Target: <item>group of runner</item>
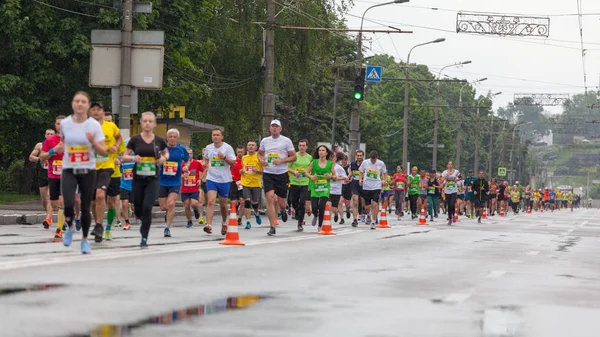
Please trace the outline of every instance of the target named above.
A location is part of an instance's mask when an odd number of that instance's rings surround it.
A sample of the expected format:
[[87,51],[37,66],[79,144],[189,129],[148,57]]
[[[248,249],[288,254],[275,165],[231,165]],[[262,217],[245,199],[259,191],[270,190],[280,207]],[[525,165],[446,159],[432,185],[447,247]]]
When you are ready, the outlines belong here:
[[[357,227],[360,220],[374,229],[379,220],[380,202],[391,212],[392,204],[399,219],[409,211],[413,220],[421,209],[425,209],[431,221],[443,211],[450,225],[456,221],[455,213],[481,218],[481,209],[488,206],[491,216],[508,201],[516,214],[518,205],[553,208],[553,197],[560,201],[561,196],[552,191],[532,191],[530,187],[523,188],[517,183],[511,190],[506,182],[487,181],[482,170],[476,178],[470,170],[465,179],[450,161],[446,170],[440,173],[412,168],[409,175],[399,165],[394,174],[388,174],[385,163],[379,160],[377,151],[371,151],[366,159],[363,150],[356,151],[356,161],[349,163],[346,154],[334,152],[325,145],[317,146],[312,154],[308,154],[309,143],[305,138],[298,142],[298,152],[290,139],[281,134],[282,126],[280,120],[273,120],[269,127],[270,135],[259,142],[252,141],[235,149],[224,141],[224,132],[220,129],[211,130],[212,143],[204,148],[200,160],[194,159],[193,150],[178,143],[180,132],[176,129],[168,129],[165,139],[154,134],[156,116],[151,112],[143,112],[140,119],[141,133],[125,140],[112,120],[112,114],[104,111],[101,103],[92,103],[88,93],[78,91],[72,101],[73,115],[56,117],[55,128],[46,130],[44,141],[36,145],[30,156],[30,161],[39,162],[39,185],[46,216],[42,226],[47,229],[52,226],[54,211],[58,213],[55,238],[62,238],[65,247],[71,245],[74,232],[82,230],[81,252],[87,254],[91,252],[88,236],[90,229],[95,241],[111,240],[114,221],[119,227],[121,216],[125,222],[123,230],[130,229],[130,208],[140,221],[141,248],[147,247],[154,203],[158,200],[161,210],[165,212],[164,237],[170,237],[178,197],[183,201],[188,228],[193,227],[192,213],[205,232],[211,235],[216,204],[218,197],[221,217],[221,235],[227,234],[228,200],[237,207],[238,226],[246,219],[245,229],[251,229],[253,220],[260,225],[262,221],[259,211],[263,192],[266,198],[266,211],[269,222],[268,235],[274,235],[280,218],[285,223],[291,215],[297,222],[297,231],[304,231],[306,215],[313,216],[312,225],[321,229],[328,204],[336,222],[344,223],[343,212],[349,220],[352,212],[352,226]],[[206,201],[206,221],[201,209]],[[567,194],[567,202],[571,202],[575,195]],[[95,224],[92,230],[92,216]]]

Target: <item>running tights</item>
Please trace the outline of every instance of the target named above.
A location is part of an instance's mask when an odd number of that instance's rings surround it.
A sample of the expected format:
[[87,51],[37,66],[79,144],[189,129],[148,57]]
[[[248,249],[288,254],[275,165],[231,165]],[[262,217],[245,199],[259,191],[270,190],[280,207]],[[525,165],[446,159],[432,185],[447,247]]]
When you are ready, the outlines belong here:
[[62,175],[62,192],[64,203],[64,210],[65,220],[70,229],[71,228],[75,214],[74,209],[76,191],[78,186],[81,197],[81,216],[82,236],[86,238],[89,232],[91,221],[91,205],[92,197],[95,191],[96,169],[91,170],[86,174],[80,174],[76,175],[73,173],[73,169],[64,169]]
[[134,211],[137,218],[141,220],[142,224],[140,230],[141,235],[143,239],[147,239],[148,237],[152,219],[152,211],[153,205],[156,200],[157,199],[160,185],[160,180],[154,177],[142,178],[134,177],[132,189],[134,204]]
[[405,191],[403,190],[394,190],[394,198],[395,204],[396,214],[401,214],[403,211],[403,204],[405,196]]
[[449,220],[452,219],[455,213],[455,209],[457,197],[457,193],[453,193],[451,194],[446,194],[447,205],[448,211],[448,218]]
[[330,199],[326,197],[316,198],[312,197],[314,198],[311,198],[312,211],[314,216],[318,215],[319,225],[320,226],[322,226],[323,222],[325,209],[326,205],[329,200]]
[[305,207],[308,195],[308,186],[303,186],[291,185],[289,191],[289,198],[290,204],[294,209],[296,213],[296,217],[300,225],[304,219],[306,210]]
[[409,199],[410,205],[411,214],[414,218],[414,215],[418,214],[417,204],[418,204],[419,195],[417,194],[415,195],[409,195]]

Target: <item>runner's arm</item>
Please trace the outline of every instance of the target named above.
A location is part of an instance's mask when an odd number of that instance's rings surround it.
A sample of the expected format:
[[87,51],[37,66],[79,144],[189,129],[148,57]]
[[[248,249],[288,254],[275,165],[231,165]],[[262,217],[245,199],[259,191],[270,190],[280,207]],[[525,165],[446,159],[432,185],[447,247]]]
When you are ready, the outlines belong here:
[[29,157],[29,161],[32,162],[36,162],[40,161],[41,151],[41,143],[37,143],[33,150],[32,151]]

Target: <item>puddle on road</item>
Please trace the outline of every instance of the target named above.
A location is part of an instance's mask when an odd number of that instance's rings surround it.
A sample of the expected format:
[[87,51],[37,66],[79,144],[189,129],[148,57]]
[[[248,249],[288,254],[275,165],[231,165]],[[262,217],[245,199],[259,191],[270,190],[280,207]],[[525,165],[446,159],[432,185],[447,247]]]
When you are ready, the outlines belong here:
[[194,318],[233,310],[237,310],[247,308],[260,301],[273,298],[272,296],[257,295],[244,296],[232,297],[197,306],[185,308],[168,312],[132,323],[122,325],[106,324],[98,326],[90,331],[90,333],[69,335],[69,337],[121,337],[130,336],[135,329],[151,325],[170,325]]
[[575,246],[580,239],[580,237],[575,237],[573,238],[569,238],[565,241],[561,241],[560,243],[561,243],[556,250],[557,251],[564,252],[568,252],[569,250],[568,248]]
[[401,234],[386,236],[379,239],[388,239],[392,238],[410,236],[408,235],[422,234],[430,232],[432,230],[428,230],[426,231],[420,231],[412,232]]
[[484,337],[511,337],[518,336],[521,331],[522,319],[522,315],[519,307],[515,306],[499,306],[483,310],[483,318],[481,320],[481,329]]
[[0,296],[9,295],[24,292],[29,292],[44,291],[53,289],[57,288],[61,288],[65,286],[64,284],[41,284],[37,285],[33,285],[20,287],[6,287],[4,288],[0,287]]

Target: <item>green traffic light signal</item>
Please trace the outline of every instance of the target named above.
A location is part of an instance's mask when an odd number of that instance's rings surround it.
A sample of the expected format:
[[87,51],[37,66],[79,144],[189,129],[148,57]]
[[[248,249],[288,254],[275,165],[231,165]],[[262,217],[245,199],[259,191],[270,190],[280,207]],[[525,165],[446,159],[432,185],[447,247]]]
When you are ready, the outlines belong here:
[[362,94],[361,92],[357,91],[354,94],[354,99],[357,100],[361,100],[363,95]]

